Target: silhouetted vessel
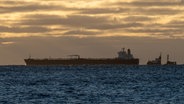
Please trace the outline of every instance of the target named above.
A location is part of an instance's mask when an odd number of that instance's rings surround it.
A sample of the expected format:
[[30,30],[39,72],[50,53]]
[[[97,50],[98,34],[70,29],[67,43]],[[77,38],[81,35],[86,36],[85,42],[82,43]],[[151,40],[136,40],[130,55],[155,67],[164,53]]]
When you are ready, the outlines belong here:
[[162,57],[160,53],[160,56],[154,60],[149,61],[148,60],[147,65],[161,65],[161,61]]
[[[160,55],[159,57],[154,60],[150,61],[147,62],[147,65],[162,65],[161,60],[162,62],[162,56]],[[175,65],[178,64],[174,61],[169,61],[169,55],[167,55],[167,60],[166,64],[163,65]]]
[[132,54],[131,55],[131,50],[129,49],[128,48],[127,53],[124,48],[119,52],[118,53],[118,57],[116,58],[101,58],[97,59],[93,58],[80,58],[80,56],[78,55],[71,55],[70,54],[71,58],[63,59],[62,58],[56,59],[50,59],[52,58],[46,59],[35,59],[31,58],[25,59],[24,60],[26,64],[26,65],[31,66],[40,66],[44,65],[48,66],[53,65],[91,65],[106,64],[110,64],[114,65],[112,64],[128,65],[139,65],[139,60],[138,58],[134,58]]
[[167,63],[164,65],[175,65],[178,64],[174,61],[170,61],[169,59],[169,55],[167,55]]

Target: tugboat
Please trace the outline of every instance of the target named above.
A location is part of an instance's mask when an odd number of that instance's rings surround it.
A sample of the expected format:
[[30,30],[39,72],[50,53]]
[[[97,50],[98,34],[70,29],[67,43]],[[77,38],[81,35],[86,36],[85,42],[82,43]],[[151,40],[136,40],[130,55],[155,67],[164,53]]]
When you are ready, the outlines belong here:
[[118,52],[118,57],[114,58],[96,58],[98,59],[94,58],[82,58],[78,55],[69,55],[72,57],[76,57],[74,58],[69,58],[65,59],[61,58],[57,58],[51,59],[52,58],[47,59],[49,58],[41,59],[35,59],[31,58],[25,59],[24,60],[26,64],[26,65],[31,66],[41,66],[45,65],[48,66],[55,65],[53,66],[58,65],[56,66],[61,65],[92,65],[105,64],[109,64],[113,65],[117,64],[124,65],[139,65],[139,60],[138,58],[134,58],[132,52],[131,54],[131,50],[129,48],[126,52],[124,47],[122,50]]
[[148,60],[147,65],[161,65],[161,61],[162,57],[160,53],[160,56],[154,60],[149,61]]
[[169,55],[167,55],[167,63],[164,65],[176,65],[177,64],[176,61],[169,61]]

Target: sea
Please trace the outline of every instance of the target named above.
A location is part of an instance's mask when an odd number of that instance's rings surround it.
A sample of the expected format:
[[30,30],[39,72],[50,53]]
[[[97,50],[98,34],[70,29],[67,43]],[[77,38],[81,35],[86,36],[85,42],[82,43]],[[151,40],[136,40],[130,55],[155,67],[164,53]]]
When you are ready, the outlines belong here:
[[164,66],[148,66],[144,65],[136,66],[110,65],[82,65],[80,66],[28,66],[0,66],[0,104],[184,104],[184,65]]

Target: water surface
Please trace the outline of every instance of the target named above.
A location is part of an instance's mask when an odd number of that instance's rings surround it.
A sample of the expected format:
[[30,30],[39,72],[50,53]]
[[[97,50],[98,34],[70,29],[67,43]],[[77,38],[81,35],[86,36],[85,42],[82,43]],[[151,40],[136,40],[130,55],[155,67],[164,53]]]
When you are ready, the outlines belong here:
[[184,66],[138,66],[104,65],[90,66],[85,65],[81,66],[71,66],[49,67],[37,67],[15,66],[0,66],[0,104],[184,104]]

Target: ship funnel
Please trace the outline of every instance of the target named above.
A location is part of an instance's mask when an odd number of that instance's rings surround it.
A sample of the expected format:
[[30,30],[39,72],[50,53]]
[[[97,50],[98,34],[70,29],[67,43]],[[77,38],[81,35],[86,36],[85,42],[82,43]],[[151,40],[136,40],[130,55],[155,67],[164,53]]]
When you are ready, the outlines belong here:
[[161,61],[162,57],[162,53],[161,52],[159,58]]
[[131,54],[131,50],[129,48],[128,50],[128,55],[130,55]]
[[167,63],[169,60],[169,55],[167,55]]

